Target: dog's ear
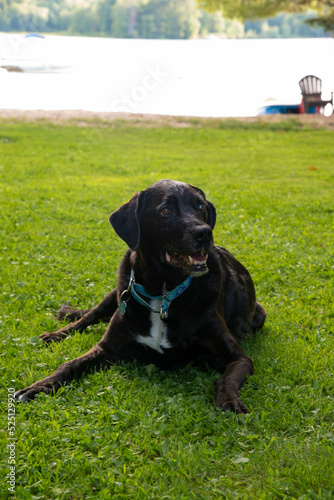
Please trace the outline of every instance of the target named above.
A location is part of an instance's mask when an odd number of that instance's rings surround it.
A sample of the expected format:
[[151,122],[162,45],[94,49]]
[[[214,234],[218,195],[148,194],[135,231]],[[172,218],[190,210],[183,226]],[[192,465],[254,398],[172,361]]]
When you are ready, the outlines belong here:
[[207,200],[206,201],[208,208],[208,223],[212,229],[214,228],[216,221],[216,210],[213,204]]
[[140,226],[144,197],[144,191],[135,194],[130,201],[124,204],[109,217],[109,221],[118,235],[127,243],[131,250],[135,250],[138,248],[140,240]]
[[194,186],[190,186],[194,189],[203,197],[206,202],[208,214],[208,223],[212,230],[214,228],[216,221],[216,210],[213,204],[207,200],[205,195],[203,191],[201,189]]

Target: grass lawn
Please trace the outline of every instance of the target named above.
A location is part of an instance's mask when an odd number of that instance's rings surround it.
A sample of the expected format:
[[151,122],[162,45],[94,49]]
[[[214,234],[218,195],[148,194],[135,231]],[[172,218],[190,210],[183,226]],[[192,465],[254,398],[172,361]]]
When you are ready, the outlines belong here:
[[[195,122],[189,128],[145,127],[119,122],[108,124],[95,122],[81,128],[74,123],[55,125],[44,122],[5,121],[0,122],[1,230],[1,397],[2,403],[1,498],[46,499],[257,499],[332,499],[334,495],[333,434],[334,345],[333,338],[334,307],[333,300],[334,256],[333,218],[334,208],[334,131],[306,129],[291,121],[273,125],[216,124],[201,126]],[[91,307],[116,285],[116,269],[126,246],[108,225],[108,216],[137,191],[166,176],[200,186],[217,208],[216,243],[225,246],[251,271],[259,299],[269,313],[264,329],[242,345],[254,361],[255,373],[242,388],[241,397],[252,413],[243,417],[214,410],[214,387],[218,373],[188,368],[171,374],[133,363],[119,363],[106,372],[92,374],[61,389],[55,397],[40,395],[33,403],[16,405],[14,441],[10,440],[12,408],[6,401],[13,388],[18,390],[51,373],[60,364],[89,350],[100,338],[105,327],[101,324],[50,348],[38,343],[37,335],[56,329],[55,311],[67,300],[72,306]],[[15,495],[8,491],[8,473],[15,474]],[[7,464],[14,457],[16,465]]]

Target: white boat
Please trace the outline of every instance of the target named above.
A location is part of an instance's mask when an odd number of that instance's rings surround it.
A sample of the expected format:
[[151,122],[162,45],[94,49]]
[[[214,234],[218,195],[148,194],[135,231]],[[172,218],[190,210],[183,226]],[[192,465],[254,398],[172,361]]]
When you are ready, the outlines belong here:
[[0,35],[0,68],[4,69],[10,72],[39,73],[55,73],[66,72],[72,67],[56,63],[49,58],[45,35],[42,35],[33,33],[25,35]]

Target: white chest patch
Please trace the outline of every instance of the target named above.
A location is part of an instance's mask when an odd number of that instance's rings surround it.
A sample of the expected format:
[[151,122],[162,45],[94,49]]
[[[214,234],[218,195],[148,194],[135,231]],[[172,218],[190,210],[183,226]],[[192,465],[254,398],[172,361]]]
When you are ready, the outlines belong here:
[[[142,343],[153,349],[157,350],[159,353],[163,353],[163,348],[167,349],[172,347],[169,343],[167,337],[167,326],[161,319],[159,313],[151,312],[150,317],[151,323],[150,334],[147,336],[137,336],[137,342]],[[160,310],[161,305],[161,301],[157,299],[152,299],[150,302],[150,307],[155,310]]]

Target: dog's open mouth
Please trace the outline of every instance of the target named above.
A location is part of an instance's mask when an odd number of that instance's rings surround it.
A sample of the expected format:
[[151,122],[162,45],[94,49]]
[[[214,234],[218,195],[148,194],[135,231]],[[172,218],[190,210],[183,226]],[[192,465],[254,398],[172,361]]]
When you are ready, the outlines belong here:
[[188,254],[181,254],[174,252],[170,251],[165,253],[165,258],[167,263],[174,267],[180,268],[186,270],[189,275],[200,275],[204,274],[208,271],[207,264],[208,254],[202,250],[196,253],[187,255]]

